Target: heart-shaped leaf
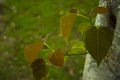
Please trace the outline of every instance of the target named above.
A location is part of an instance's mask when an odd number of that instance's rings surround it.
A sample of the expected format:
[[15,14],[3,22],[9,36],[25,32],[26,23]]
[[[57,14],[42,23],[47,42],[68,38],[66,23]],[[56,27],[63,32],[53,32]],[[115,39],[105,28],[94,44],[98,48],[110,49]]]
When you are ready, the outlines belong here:
[[111,31],[106,27],[98,27],[100,28],[96,27],[91,27],[86,33],[85,37],[84,41],[85,39],[85,44],[86,48],[88,51],[97,62],[98,66],[102,60],[106,55],[106,54],[108,51],[108,50],[110,47],[112,43],[113,37],[113,32]]
[[61,50],[57,50],[54,52],[50,53],[48,60],[54,65],[57,66],[63,66],[64,62],[64,55],[62,51]]
[[48,35],[44,37],[41,41],[42,42],[36,43],[34,43],[26,46],[24,51],[24,55],[27,60],[31,62],[32,62],[37,58],[38,54],[43,46],[44,46],[44,43],[47,39]]
[[43,43],[45,42],[41,41],[43,42],[31,44],[26,46],[25,49],[24,54],[26,59],[31,62],[34,61],[37,57],[40,50],[42,48],[44,44]]
[[71,13],[67,14],[61,17],[60,24],[61,31],[62,35],[64,38],[66,42],[67,42],[69,34],[73,26],[76,16],[76,14],[74,13]]
[[35,59],[31,64],[31,68],[32,68],[33,75],[36,80],[40,80],[45,78],[48,74],[49,68],[45,63],[44,59],[37,59],[39,58]]

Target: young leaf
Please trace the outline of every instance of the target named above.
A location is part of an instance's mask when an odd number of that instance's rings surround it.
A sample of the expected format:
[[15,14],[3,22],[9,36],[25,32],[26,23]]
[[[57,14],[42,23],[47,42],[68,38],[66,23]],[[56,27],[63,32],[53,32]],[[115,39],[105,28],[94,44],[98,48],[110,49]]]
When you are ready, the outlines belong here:
[[92,12],[93,12],[101,14],[105,14],[107,11],[108,13],[108,9],[104,7],[98,7],[94,8]]
[[60,26],[62,35],[64,38],[66,42],[67,42],[69,34],[73,26],[76,16],[76,14],[74,13],[71,13],[67,14],[61,17],[60,22]]
[[36,80],[40,80],[44,78],[48,75],[49,68],[45,63],[44,59],[40,59],[39,58],[35,59],[31,64],[31,68],[32,68],[33,75]]
[[37,57],[39,52],[43,46],[45,41],[46,41],[47,37],[46,35],[41,41],[42,42],[36,43],[34,43],[26,46],[24,51],[24,55],[27,60],[31,62],[33,62]]
[[113,36],[113,32],[111,31],[106,27],[98,27],[100,28],[95,27],[91,27],[86,33],[85,37],[84,41],[85,39],[85,44],[86,48],[88,51],[97,62],[98,66],[102,60],[106,55],[106,54],[108,51],[108,50],[110,47],[112,43]]
[[48,58],[48,59],[53,65],[58,66],[63,66],[64,62],[64,55],[62,51],[60,50],[56,50],[56,51],[50,54]]
[[74,54],[75,53],[85,53],[86,50],[85,47],[84,43],[81,41],[75,41],[72,46],[72,50],[71,48],[70,53]]
[[91,26],[90,27],[90,23],[81,23],[79,26],[79,30],[81,33],[82,34],[88,30]]
[[69,12],[72,13],[77,13],[75,14],[79,13],[79,10],[76,8],[71,8]]

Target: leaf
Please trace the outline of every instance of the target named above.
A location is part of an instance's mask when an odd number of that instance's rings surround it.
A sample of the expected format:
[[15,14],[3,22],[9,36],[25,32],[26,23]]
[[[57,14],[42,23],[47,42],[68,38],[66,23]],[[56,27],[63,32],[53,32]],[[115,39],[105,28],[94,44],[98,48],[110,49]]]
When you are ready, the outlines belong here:
[[67,14],[61,17],[60,22],[60,26],[62,35],[64,38],[66,42],[67,42],[69,34],[73,26],[76,16],[76,14],[74,13],[71,13]]
[[42,41],[38,43],[34,43],[26,46],[24,51],[24,55],[27,60],[31,62],[32,62],[37,58],[38,54],[43,46],[44,46],[44,42],[47,40],[47,36],[46,36],[41,40]]
[[56,66],[61,66],[59,67],[63,66],[64,62],[64,55],[62,51],[60,50],[56,50],[56,51],[50,54],[48,58],[48,59],[52,64]]
[[85,53],[86,50],[85,47],[84,43],[81,41],[76,41],[73,43],[72,50],[71,48],[70,53],[73,53],[71,54],[76,53]]
[[41,79],[43,80],[49,80],[47,76],[46,76]]
[[97,7],[93,9],[93,12],[100,13],[98,14],[103,14],[109,11],[108,10],[108,9],[104,7]]
[[72,13],[79,13],[79,10],[76,8],[71,8],[69,12]]
[[81,23],[79,26],[79,30],[81,33],[82,34],[88,30],[91,26],[90,27],[90,23]]
[[44,80],[42,79],[46,80],[44,79],[48,74],[49,68],[45,63],[44,59],[39,58],[41,59],[38,58],[34,60],[31,64],[32,71],[33,75],[36,80],[42,80],[40,79]]
[[91,27],[86,33],[85,37],[84,41],[85,39],[85,44],[86,48],[88,51],[97,62],[98,66],[102,60],[106,55],[106,54],[108,51],[108,50],[110,47],[112,43],[113,37],[113,32],[111,31],[106,27],[98,27],[100,28],[95,27]]

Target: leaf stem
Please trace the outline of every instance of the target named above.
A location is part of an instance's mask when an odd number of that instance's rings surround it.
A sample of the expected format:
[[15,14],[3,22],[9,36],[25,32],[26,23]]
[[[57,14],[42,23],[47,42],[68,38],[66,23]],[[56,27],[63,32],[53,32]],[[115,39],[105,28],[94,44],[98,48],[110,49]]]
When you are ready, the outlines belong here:
[[81,14],[77,14],[78,16],[88,19],[90,18],[86,16]]
[[87,53],[81,53],[79,54],[64,54],[64,56],[76,56],[81,55],[79,56],[84,55]]
[[47,48],[48,46],[48,50],[49,48],[53,53],[54,51],[55,50],[51,47],[45,42],[44,43],[44,44]]

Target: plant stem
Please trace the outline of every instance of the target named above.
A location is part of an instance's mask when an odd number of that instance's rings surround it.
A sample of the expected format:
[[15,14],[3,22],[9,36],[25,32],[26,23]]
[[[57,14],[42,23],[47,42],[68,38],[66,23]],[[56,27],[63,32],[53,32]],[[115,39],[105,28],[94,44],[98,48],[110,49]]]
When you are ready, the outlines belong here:
[[64,56],[76,56],[81,55],[85,55],[87,53],[81,53],[79,54],[64,54]]
[[53,53],[54,51],[55,50],[51,47],[45,42],[44,41],[44,45],[48,47]]
[[81,14],[77,14],[78,16],[88,19],[90,18],[86,16]]

